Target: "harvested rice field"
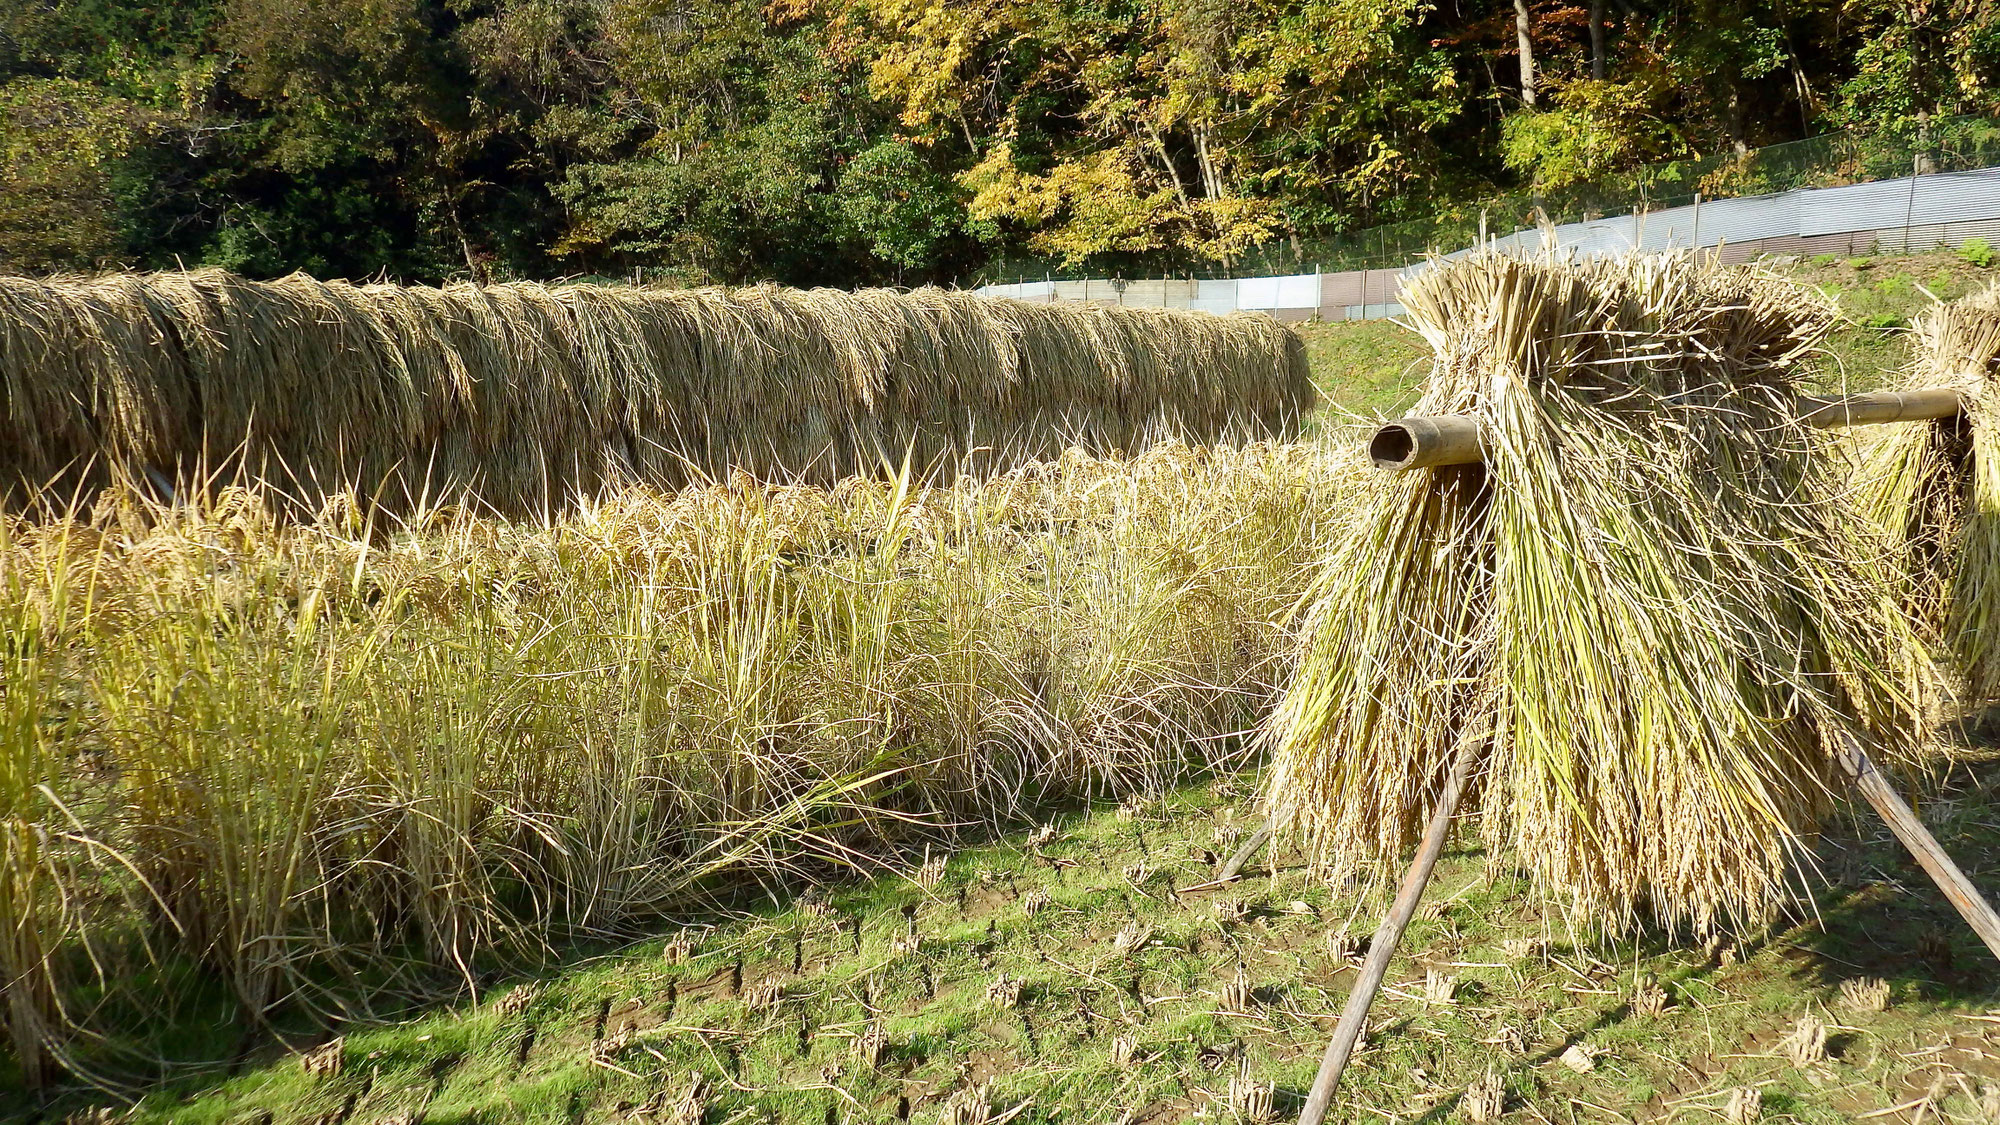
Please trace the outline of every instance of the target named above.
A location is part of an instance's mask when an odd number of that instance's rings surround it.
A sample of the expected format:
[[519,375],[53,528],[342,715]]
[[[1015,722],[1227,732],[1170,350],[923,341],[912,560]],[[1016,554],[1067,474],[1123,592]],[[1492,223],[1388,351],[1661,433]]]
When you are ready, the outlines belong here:
[[[0,285],[0,382],[14,431],[0,531],[0,1117],[38,1122],[394,1123],[1119,1122],[1420,1121],[2000,1121],[2000,963],[1842,772],[1885,777],[1978,889],[2000,888],[2000,741],[1990,723],[1991,405],[2000,341],[1975,276],[1914,325],[1863,324],[1835,286],[1675,259],[1576,264],[1475,258],[1427,274],[1406,295],[1414,330],[1058,309],[935,294],[362,286],[180,275]],[[1816,428],[1801,394],[1856,388],[1854,356],[1896,348],[1870,386],[1954,386],[1963,413],[1863,431]],[[1394,410],[1464,421],[1474,452],[1401,474],[1367,467],[1367,416]],[[1362,1031],[1330,1102],[1308,1096],[1340,1029]],[[1391,901],[1411,855],[1440,857],[1422,900]]]
[[[1194,890],[1256,819],[1250,777],[1187,783],[1150,800],[1089,802],[990,841],[885,857],[888,868],[814,892],[772,885],[671,917],[638,942],[575,947],[547,971],[482,978],[479,999],[387,1012],[332,1032],[294,1025],[246,1038],[222,999],[148,1031],[157,1050],[210,1057],[212,1068],[154,1087],[127,1119],[148,1122],[962,1122],[1251,1121],[1266,1083],[1277,1121],[1291,1118],[1364,946],[1380,901],[1309,877],[1293,850],[1228,889]],[[1708,1122],[1988,1121],[2000,1070],[1993,964],[1898,846],[1873,824],[1835,829],[1819,855],[1830,876],[1805,914],[1706,946],[1653,931],[1611,942],[1578,942],[1528,907],[1525,876],[1471,848],[1447,855],[1342,1090],[1343,1121]],[[2000,771],[1980,765],[1959,771],[1926,814],[1983,883],[2000,879]],[[63,1120],[94,1100],[72,1094],[42,1118]]]

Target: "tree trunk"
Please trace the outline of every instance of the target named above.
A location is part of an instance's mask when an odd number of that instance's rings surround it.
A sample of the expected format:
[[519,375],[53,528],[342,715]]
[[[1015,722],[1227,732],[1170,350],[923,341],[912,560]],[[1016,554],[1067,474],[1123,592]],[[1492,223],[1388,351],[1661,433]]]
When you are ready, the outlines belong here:
[[1596,81],[1604,81],[1607,73],[1606,54],[1606,39],[1604,31],[1605,17],[1605,0],[1591,0],[1589,15],[1590,23],[1591,69],[1592,79]]
[[1177,198],[1184,203],[1189,202],[1189,196],[1172,156],[1159,132],[1149,123],[1141,121],[1141,125],[1145,129],[1152,148],[1162,167],[1171,179]]
[[1191,129],[1196,143],[1199,166],[1202,174],[1205,197],[1212,201],[1220,198],[1223,193],[1220,181],[1208,142],[1208,127],[1204,124],[1191,124]]
[[1536,94],[1533,50],[1530,33],[1530,16],[1525,0],[1514,0],[1515,18],[1519,55],[1521,96],[1524,104],[1531,108],[1536,107]]

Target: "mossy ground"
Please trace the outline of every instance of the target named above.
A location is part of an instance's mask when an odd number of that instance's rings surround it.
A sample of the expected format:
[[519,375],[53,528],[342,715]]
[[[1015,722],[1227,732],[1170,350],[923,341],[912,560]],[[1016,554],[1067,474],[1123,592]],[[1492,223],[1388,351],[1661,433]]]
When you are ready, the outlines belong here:
[[[558,967],[541,979],[496,979],[473,1001],[283,1042],[264,1036],[230,1066],[183,1074],[145,1093],[130,1121],[342,1125],[669,1121],[700,1074],[700,1122],[944,1121],[947,1103],[973,1095],[1015,1122],[1235,1120],[1230,1078],[1275,1083],[1278,1114],[1295,1113],[1380,906],[1368,890],[1320,884],[1284,846],[1233,886],[1198,890],[1256,815],[1245,777],[1195,784],[1142,803],[1072,810],[1033,830],[952,851],[928,887],[921,853],[901,858],[895,870],[801,894],[782,888],[702,916],[662,921],[655,937]],[[1720,1120],[1736,1090],[1757,1089],[1765,1121],[1975,1121],[2000,1081],[2000,968],[1952,914],[1926,878],[1877,824],[1864,816],[1826,843],[1812,907],[1777,927],[1720,946],[1663,934],[1579,941],[1542,908],[1509,866],[1462,847],[1450,853],[1396,962],[1337,1108],[1339,1120],[1458,1120],[1466,1087],[1492,1069],[1505,1086],[1507,1119],[1525,1122]],[[1924,814],[1981,884],[2000,886],[2000,767],[1958,767]],[[1872,977],[1888,982],[1887,1008],[1860,1012],[1841,1002],[1841,983]],[[1826,1026],[1826,1057],[1793,1060],[1782,1043],[1808,1017]],[[59,1122],[94,1100],[74,1094],[40,1108],[15,1100],[22,1117]],[[1669,1002],[1657,1015],[1634,1008],[1634,983],[1645,973],[1661,982]],[[1229,994],[1241,966],[1250,987],[1247,1004]],[[873,1027],[882,1043],[872,1064],[861,1048]],[[226,1040],[223,1026],[181,1030]]]

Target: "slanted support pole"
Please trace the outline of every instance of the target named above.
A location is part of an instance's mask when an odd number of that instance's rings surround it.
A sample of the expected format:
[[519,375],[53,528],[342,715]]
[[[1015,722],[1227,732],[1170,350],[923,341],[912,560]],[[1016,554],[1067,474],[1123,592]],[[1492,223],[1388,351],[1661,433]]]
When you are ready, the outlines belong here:
[[1994,955],[2000,959],[2000,916],[1881,773],[1852,735],[1842,730],[1836,734],[1836,761],[1852,780],[1859,793],[1872,806]]
[[1226,885],[1240,878],[1241,869],[1256,852],[1270,842],[1274,835],[1277,821],[1275,814],[1270,814],[1263,822],[1226,862],[1220,869],[1216,878],[1209,881],[1180,888],[1176,893],[1187,894],[1215,889]]
[[1275,831],[1276,819],[1274,814],[1266,817],[1264,821],[1226,862],[1213,882],[1220,884],[1231,882],[1238,878],[1243,867],[1252,856],[1272,839]]
[[1370,942],[1368,953],[1353,985],[1299,1120],[1299,1125],[1323,1125],[1344,1068],[1361,1037],[1370,1007],[1403,935],[1418,906],[1446,842],[1453,819],[1475,765],[1486,744],[1477,740],[1468,742],[1456,756],[1416,856],[1408,870],[1392,906]]

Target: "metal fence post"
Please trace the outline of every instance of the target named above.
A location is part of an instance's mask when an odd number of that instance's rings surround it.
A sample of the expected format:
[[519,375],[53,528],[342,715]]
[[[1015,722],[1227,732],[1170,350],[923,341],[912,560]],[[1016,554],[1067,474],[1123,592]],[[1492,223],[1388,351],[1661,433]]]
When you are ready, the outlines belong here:
[[1913,154],[1910,187],[1906,208],[1902,252],[1907,255],[1913,252],[1910,233],[1918,181],[1921,173],[1921,153]]

